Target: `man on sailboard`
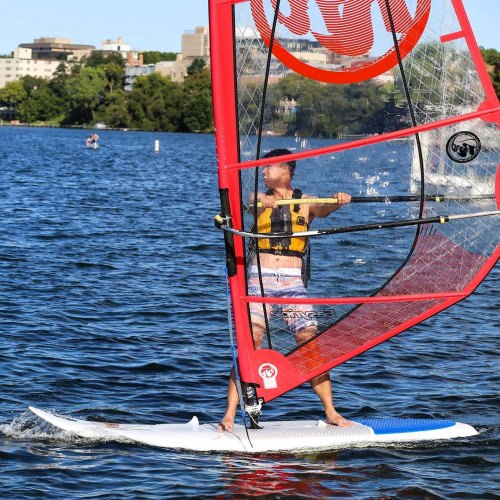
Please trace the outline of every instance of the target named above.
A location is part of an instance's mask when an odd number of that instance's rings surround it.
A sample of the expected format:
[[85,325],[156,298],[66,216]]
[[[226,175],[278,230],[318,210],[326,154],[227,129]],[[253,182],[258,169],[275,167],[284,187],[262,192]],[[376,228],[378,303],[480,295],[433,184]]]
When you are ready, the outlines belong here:
[[[264,166],[262,170],[265,185],[269,189],[264,193],[258,193],[257,198],[261,205],[257,210],[257,233],[294,232],[306,231],[315,217],[326,217],[351,200],[351,195],[342,192],[332,195],[337,199],[337,203],[328,205],[316,204],[276,205],[277,200],[286,199],[312,198],[291,186],[296,166],[296,161],[282,161]],[[292,296],[296,298],[307,298],[308,294],[302,276],[304,256],[307,248],[307,239],[300,237],[274,239],[258,239],[256,255],[250,266],[248,280],[248,295],[258,295],[262,294],[260,282],[262,278],[264,295],[269,296]],[[303,314],[310,311],[310,306],[295,304],[286,308],[288,313],[282,317],[289,327],[294,332],[297,344],[301,344],[313,337],[317,331],[317,322],[313,315]],[[340,426],[354,425],[338,413],[333,404],[331,380],[328,371],[312,379],[311,386],[320,399],[324,407],[327,423]],[[264,311],[262,304],[252,303],[250,309],[254,345],[257,349],[261,348],[266,330],[265,314],[271,313],[272,305],[267,305],[268,311]],[[239,398],[236,383],[234,368],[231,372],[228,390],[226,412],[219,426],[219,430],[232,430]],[[292,154],[288,149],[274,149],[266,154],[264,159]],[[251,199],[250,206],[255,202]]]

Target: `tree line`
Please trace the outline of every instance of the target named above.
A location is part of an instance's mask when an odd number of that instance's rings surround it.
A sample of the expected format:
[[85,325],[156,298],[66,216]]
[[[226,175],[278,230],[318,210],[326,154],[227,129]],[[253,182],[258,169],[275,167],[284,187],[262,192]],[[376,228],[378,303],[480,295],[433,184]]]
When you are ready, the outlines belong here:
[[[409,105],[401,77],[396,71],[396,80],[382,85],[369,81],[348,85],[328,85],[294,74],[287,75],[268,87],[267,95],[270,111],[264,118],[264,132],[291,136],[337,138],[347,134],[360,135],[378,134],[411,126]],[[446,60],[439,44],[431,42],[419,46],[404,62],[408,74],[417,70],[419,77],[416,85],[410,85],[411,103],[418,123],[422,123],[432,118],[438,119],[443,116],[446,108],[452,106],[462,113],[470,103],[470,90],[468,86],[469,68],[461,73],[457,73],[454,59]],[[245,113],[239,114],[244,132],[251,133],[258,125],[254,118],[260,114],[258,101],[253,97],[259,93],[258,84],[253,89],[250,83],[246,92]],[[483,57],[488,67],[496,92],[500,96],[500,52],[493,49],[482,50]],[[439,76],[444,69],[455,77],[447,82],[446,97]],[[468,55],[464,54],[464,61],[468,60]]]
[[[51,80],[27,76],[9,83],[0,90],[0,105],[16,112],[14,117],[22,122],[31,124],[40,123],[59,126],[91,126],[98,122],[105,122],[108,127],[160,131],[213,132],[211,84],[209,71],[201,59],[195,59],[187,71],[188,75],[181,84],[155,72],[135,79],[132,90],[124,91],[125,73],[125,62],[120,54],[114,53],[105,56],[97,51],[78,64],[70,66],[62,61]],[[166,56],[171,59],[169,54],[154,52],[145,54],[145,60],[153,61]]]
[[[18,119],[25,123],[40,123],[63,126],[91,126],[97,122],[103,122],[112,128],[124,128],[154,131],[214,132],[210,73],[201,59],[196,59],[188,69],[188,75],[181,84],[155,72],[135,79],[132,90],[124,91],[125,64],[121,55],[116,53],[105,56],[97,51],[80,64],[69,67],[62,62],[51,80],[27,76],[0,89],[0,105],[15,110]],[[349,86],[327,86],[291,73],[270,86],[267,96],[270,112],[266,115],[264,126],[277,134],[323,137],[338,137],[344,133],[367,134],[397,128],[407,116],[406,103],[401,85],[389,83],[381,86],[368,81]],[[493,49],[482,50],[484,59],[488,65],[496,91],[500,94],[500,53]],[[248,92],[248,102],[243,102],[246,112],[240,114],[243,130],[253,130],[254,122],[245,123],[245,117],[259,116],[259,103],[253,98],[258,93]],[[144,58],[152,61],[167,57],[172,58],[173,54],[153,52]],[[456,93],[460,100],[466,99],[467,88]],[[428,74],[432,76],[440,68],[428,67]],[[426,47],[426,53],[434,48]]]

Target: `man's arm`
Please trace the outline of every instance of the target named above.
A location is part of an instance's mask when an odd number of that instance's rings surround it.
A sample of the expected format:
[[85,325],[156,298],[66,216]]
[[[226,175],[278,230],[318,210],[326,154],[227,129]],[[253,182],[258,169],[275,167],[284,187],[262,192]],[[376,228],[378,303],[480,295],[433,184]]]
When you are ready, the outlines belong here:
[[[264,193],[257,193],[257,200],[262,203],[262,206],[257,209],[258,214],[262,213],[266,208],[273,208],[276,206],[276,202],[275,198]],[[253,211],[254,202],[255,198],[253,192],[249,198],[248,208],[252,213]]]
[[310,206],[310,215],[314,217],[324,218],[336,211],[343,205],[347,204],[351,201],[351,197],[348,193],[338,192],[340,193],[333,194],[331,198],[337,198],[338,202],[335,204],[315,204]]

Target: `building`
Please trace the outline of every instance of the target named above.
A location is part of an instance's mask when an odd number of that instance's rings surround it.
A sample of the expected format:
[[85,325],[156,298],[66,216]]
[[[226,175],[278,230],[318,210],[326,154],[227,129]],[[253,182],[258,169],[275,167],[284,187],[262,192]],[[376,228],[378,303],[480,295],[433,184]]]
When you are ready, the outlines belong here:
[[41,78],[51,79],[54,73],[62,61],[58,60],[48,60],[34,59],[32,56],[32,49],[18,47],[14,52],[14,57],[10,58],[0,58],[0,88],[5,87],[9,82],[18,80],[25,76],[29,76]]
[[209,33],[209,28],[206,26],[197,26],[194,31],[185,31],[182,36],[182,47],[181,51],[183,59],[196,58],[208,58],[210,54]]
[[126,65],[131,66],[141,66],[144,64],[143,59],[143,54],[139,54],[134,52],[129,52],[127,55]]
[[132,89],[134,81],[137,77],[142,76],[146,76],[154,72],[155,72],[155,64],[141,65],[134,64],[132,65],[127,65],[125,72],[125,81],[124,90],[129,91]]
[[176,61],[162,61],[156,64],[156,71],[163,76],[168,76],[174,82],[182,83],[187,75],[187,67],[184,63],[181,54],[178,54]]
[[187,75],[187,67],[183,62],[180,54],[179,53],[176,61],[161,61],[155,64],[142,65],[136,64],[127,64],[125,72],[125,83],[124,90],[129,91],[132,89],[134,80],[140,76],[146,76],[154,72],[156,72],[164,76],[168,77],[174,82],[181,83]]
[[292,52],[291,55],[309,65],[316,67],[326,67],[328,62],[328,55],[325,50],[324,52]]
[[66,62],[76,62],[89,55],[96,47],[91,45],[72,44],[70,39],[66,38],[43,38],[35,39],[32,43],[22,43],[14,50],[13,57],[7,58],[0,58],[0,89],[6,86],[9,82],[18,80],[25,76],[31,76],[41,78],[51,79],[54,73],[60,64]]
[[[202,59],[208,67],[210,64],[210,54],[209,31],[208,26],[197,26],[194,31],[185,31],[182,36],[181,54],[178,54],[177,61],[184,66],[185,70],[193,63],[195,59]],[[185,71],[185,76],[187,75],[187,71]]]
[[101,52],[103,52],[105,56],[112,53],[119,53],[123,58],[125,62],[131,60],[136,62],[140,59],[137,51],[132,49],[130,45],[124,42],[123,38],[119,37],[115,40],[106,39],[101,44]]
[[141,55],[137,58],[128,58],[127,63],[125,81],[126,79],[125,90],[131,90],[132,88],[134,79],[138,76],[144,76],[149,74],[154,71],[159,73],[164,76],[168,77],[174,82],[182,83],[186,77],[188,68],[197,59],[202,59],[208,67],[210,63],[209,27],[205,26],[199,26],[193,31],[185,31],[182,36],[182,40],[181,53],[177,54],[176,61],[161,61],[154,65],[141,65]]
[[84,56],[88,56],[97,47],[90,45],[72,44],[70,39],[53,37],[53,38],[44,37],[33,40],[33,43],[24,43],[19,45],[19,48],[27,49],[31,49],[31,58],[34,60],[56,60],[60,62],[63,61],[80,61]]

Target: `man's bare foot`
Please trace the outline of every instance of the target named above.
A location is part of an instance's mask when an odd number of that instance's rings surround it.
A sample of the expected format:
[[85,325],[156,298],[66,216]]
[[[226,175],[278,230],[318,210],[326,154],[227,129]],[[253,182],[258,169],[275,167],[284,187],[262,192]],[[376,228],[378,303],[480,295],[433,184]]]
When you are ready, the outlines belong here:
[[326,423],[332,425],[336,425],[340,427],[346,427],[353,426],[354,422],[348,420],[339,414],[337,413],[336,413],[331,415],[326,418]]
[[228,416],[230,415],[225,415],[224,417],[218,425],[216,429],[220,432],[226,431],[231,432],[233,427],[234,421],[234,417]]

